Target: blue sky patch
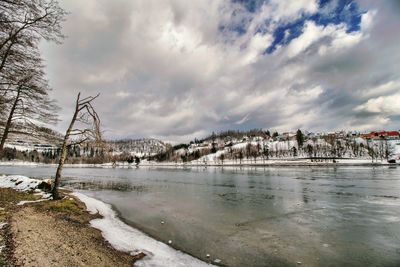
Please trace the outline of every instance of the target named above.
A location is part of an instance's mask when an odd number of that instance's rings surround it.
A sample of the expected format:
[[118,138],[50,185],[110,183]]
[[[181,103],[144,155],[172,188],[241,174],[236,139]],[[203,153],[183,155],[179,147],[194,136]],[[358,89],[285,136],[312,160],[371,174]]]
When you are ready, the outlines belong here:
[[232,0],[232,2],[241,4],[242,5],[250,12],[253,13],[257,11],[265,2],[268,2],[265,0]]
[[[302,34],[304,25],[307,21],[312,21],[319,25],[326,26],[330,24],[337,25],[344,23],[346,25],[348,33],[360,31],[361,17],[367,11],[361,10],[357,2],[353,0],[319,0],[319,10],[313,14],[303,14],[301,18],[279,26],[273,31],[274,41],[270,46],[266,48],[265,53],[272,53],[280,46],[288,45],[292,40],[298,37]],[[246,10],[251,13],[255,13],[261,8],[263,4],[268,4],[268,1],[264,0],[231,0],[234,2],[243,5]],[[239,35],[243,35],[247,32],[248,22],[244,20],[242,24],[220,26],[220,30],[226,30],[235,32]],[[261,32],[265,33],[267,26],[271,21],[265,21],[263,25],[259,25],[257,32]]]

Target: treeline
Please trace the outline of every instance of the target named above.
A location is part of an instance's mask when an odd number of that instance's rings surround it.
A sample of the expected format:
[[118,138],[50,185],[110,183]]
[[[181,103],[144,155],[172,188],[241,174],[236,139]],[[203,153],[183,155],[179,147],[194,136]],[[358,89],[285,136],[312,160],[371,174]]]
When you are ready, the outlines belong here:
[[251,138],[257,136],[265,138],[275,136],[273,135],[277,136],[278,134],[279,133],[275,132],[271,134],[269,130],[257,129],[253,129],[249,130],[242,131],[238,130],[232,130],[222,131],[218,133],[213,132],[213,133],[205,138],[200,140],[196,139],[190,143],[198,143],[203,142],[208,140],[223,139],[228,139],[226,138],[234,139],[238,139],[236,140],[242,139],[245,137]]
[[[106,148],[93,146],[89,143],[82,145],[68,146],[65,163],[70,164],[100,164],[112,162],[124,162],[133,161],[135,158],[128,153],[123,153],[119,155],[112,155]],[[58,164],[61,154],[61,147],[55,149],[31,150],[20,151],[14,148],[9,148],[5,147],[3,153],[3,159],[10,161],[15,160],[38,163],[54,164]]]
[[[30,150],[20,151],[14,148],[9,148],[5,147],[3,153],[3,159],[11,161],[12,160],[17,160],[29,162],[39,163],[54,164],[58,163],[61,155],[61,148],[53,149],[45,149],[40,151],[36,150]],[[73,146],[68,148],[67,157],[65,162],[72,164],[99,164],[109,162],[113,158],[108,156],[104,149],[101,148]]]

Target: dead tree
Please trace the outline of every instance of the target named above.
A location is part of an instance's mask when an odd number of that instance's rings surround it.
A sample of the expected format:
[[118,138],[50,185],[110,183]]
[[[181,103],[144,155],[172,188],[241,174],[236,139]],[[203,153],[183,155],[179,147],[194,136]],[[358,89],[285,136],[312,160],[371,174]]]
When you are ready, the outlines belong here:
[[68,147],[81,144],[90,141],[94,141],[99,144],[103,144],[102,135],[100,128],[100,119],[92,104],[92,103],[99,95],[81,98],[81,93],[79,93],[76,101],[74,113],[68,128],[65,134],[61,149],[61,153],[58,166],[55,177],[55,179],[52,190],[53,199],[58,199],[60,198],[58,190],[62,174],[62,170],[67,157]]

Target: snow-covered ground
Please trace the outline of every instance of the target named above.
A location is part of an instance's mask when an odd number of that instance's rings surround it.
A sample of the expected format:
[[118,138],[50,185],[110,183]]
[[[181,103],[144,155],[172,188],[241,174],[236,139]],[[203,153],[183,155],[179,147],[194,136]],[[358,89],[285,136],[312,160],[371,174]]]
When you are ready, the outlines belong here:
[[23,176],[17,175],[14,175],[10,176],[0,176],[0,188],[11,188],[19,191],[26,192],[31,191],[35,193],[35,195],[37,195],[41,197],[41,199],[33,201],[21,201],[16,205],[23,205],[28,203],[32,203],[44,201],[51,199],[51,194],[43,192],[42,190],[38,189],[38,186],[45,181],[41,180],[33,179]]
[[339,159],[334,163],[332,160],[328,161],[312,161],[308,159],[270,159],[265,161],[261,158],[257,158],[255,162],[254,159],[242,159],[242,161],[236,160],[224,160],[223,162],[214,154],[210,154],[207,158],[208,160],[204,161],[204,157],[202,160],[196,160],[189,162],[184,163],[180,162],[160,162],[162,163],[154,162],[150,162],[142,163],[138,166],[149,167],[169,166],[184,167],[193,167],[204,166],[211,167],[215,166],[222,167],[220,166],[244,167],[249,166],[254,167],[261,166],[259,167],[268,166],[347,166],[362,165],[366,166],[385,165],[390,165],[386,160],[374,160],[372,163],[371,159]]
[[0,187],[3,188],[11,188],[20,191],[31,191],[36,190],[38,186],[38,185],[43,182],[41,180],[33,179],[23,176],[17,175],[14,175],[10,176],[0,176]]
[[[119,219],[116,212],[112,209],[111,205],[105,203],[85,195],[79,192],[75,192],[71,194],[85,203],[88,211],[93,214],[98,213],[104,217],[100,219],[95,219],[90,222],[92,227],[99,229],[102,232],[103,236],[115,249],[133,254],[143,252],[147,255],[139,261],[135,262],[135,266],[141,266],[146,267],[155,266],[192,266],[196,267],[207,266],[214,266],[175,249],[163,243],[152,238],[140,231],[126,224]],[[15,175],[11,176],[0,176],[0,188],[12,188],[19,191],[33,191],[43,196],[43,198],[37,201],[22,201],[17,205],[22,205],[28,203],[47,200],[50,197],[37,188],[43,181],[26,177],[24,176]]]
[[[380,159],[372,161],[372,160],[368,158],[336,159],[335,164],[332,160],[326,161],[311,161],[310,159],[292,158],[272,158],[265,160],[259,156],[255,161],[253,157],[249,159],[245,158],[240,161],[239,159],[235,160],[229,160],[225,159],[222,163],[219,156],[224,152],[220,151],[216,153],[207,155],[198,160],[194,160],[190,162],[175,162],[167,161],[163,162],[149,161],[143,161],[137,166],[134,164],[130,164],[126,162],[118,162],[115,166],[111,163],[97,164],[67,164],[63,167],[70,168],[125,168],[148,167],[195,167],[204,166],[211,167],[215,166],[218,167],[222,166],[243,167],[249,166],[254,167],[261,166],[259,167],[268,166],[343,166],[362,165],[366,166],[385,165],[394,165],[388,163],[386,159],[380,160]],[[0,162],[0,166],[25,166],[38,167],[43,166],[56,168],[57,164],[53,164],[35,163],[19,161],[5,161]],[[396,164],[400,164],[398,159]]]

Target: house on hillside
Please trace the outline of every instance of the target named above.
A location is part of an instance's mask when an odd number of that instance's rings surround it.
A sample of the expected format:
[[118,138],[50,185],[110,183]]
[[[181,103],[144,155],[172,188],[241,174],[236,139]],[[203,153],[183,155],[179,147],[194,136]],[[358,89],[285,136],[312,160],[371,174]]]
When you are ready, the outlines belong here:
[[400,133],[397,131],[372,131],[369,133],[369,137],[366,135],[362,135],[365,136],[366,138],[375,139],[384,139],[395,140],[400,138]]
[[386,132],[386,138],[391,140],[395,140],[400,139],[400,133],[397,131],[388,131],[390,132]]

